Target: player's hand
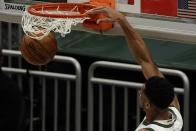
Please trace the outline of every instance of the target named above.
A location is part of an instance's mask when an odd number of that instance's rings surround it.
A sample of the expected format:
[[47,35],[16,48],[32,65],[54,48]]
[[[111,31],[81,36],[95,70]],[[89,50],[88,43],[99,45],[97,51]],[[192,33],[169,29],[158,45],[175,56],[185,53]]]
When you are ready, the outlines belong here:
[[97,23],[104,22],[114,22],[118,21],[123,18],[125,17],[119,12],[114,9],[113,9],[109,7],[98,7],[93,9],[92,9],[86,12],[88,14],[95,14],[104,13],[108,16],[106,18],[100,19],[97,20]]

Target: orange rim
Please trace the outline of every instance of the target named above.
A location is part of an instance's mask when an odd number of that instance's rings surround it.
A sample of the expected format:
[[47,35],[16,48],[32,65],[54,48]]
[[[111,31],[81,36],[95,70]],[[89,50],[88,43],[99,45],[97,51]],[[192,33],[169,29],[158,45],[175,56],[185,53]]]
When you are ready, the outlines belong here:
[[[83,13],[88,10],[93,9],[91,8],[95,8],[95,6],[94,5],[79,3],[37,3],[39,4],[35,4],[28,7],[27,11],[31,14],[37,16],[45,17],[58,18],[79,18],[88,17],[88,14],[82,14]],[[40,11],[45,10],[52,11],[57,10],[57,7],[59,11],[70,11],[75,7],[77,6],[78,12],[81,13],[81,14],[46,14],[40,13]]]

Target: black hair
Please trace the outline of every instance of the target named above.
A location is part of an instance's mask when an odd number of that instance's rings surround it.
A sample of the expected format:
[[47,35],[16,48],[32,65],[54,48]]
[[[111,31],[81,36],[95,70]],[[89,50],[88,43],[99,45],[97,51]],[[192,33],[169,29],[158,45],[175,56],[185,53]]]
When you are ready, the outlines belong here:
[[147,97],[150,101],[150,102],[160,109],[164,109],[168,107],[172,101],[174,97],[174,90],[173,86],[167,79],[156,76],[152,77],[147,80],[145,84],[145,88],[144,92]]

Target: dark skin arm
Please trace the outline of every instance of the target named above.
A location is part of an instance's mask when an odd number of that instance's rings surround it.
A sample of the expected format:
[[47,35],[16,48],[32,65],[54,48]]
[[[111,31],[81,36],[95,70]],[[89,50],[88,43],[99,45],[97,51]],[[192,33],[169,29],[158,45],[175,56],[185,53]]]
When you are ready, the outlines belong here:
[[[156,65],[155,63],[154,63],[149,50],[142,38],[133,28],[126,19],[121,13],[111,8],[105,7],[98,7],[88,12],[91,13],[106,13],[108,17],[109,18],[100,19],[96,22],[98,23],[103,21],[110,22],[118,22],[123,30],[127,40],[128,46],[130,51],[134,56],[138,64],[140,64],[142,68],[142,71],[146,79],[148,79],[153,76],[155,76],[164,77],[164,76],[160,71]],[[180,109],[179,103],[177,97],[175,97],[171,104],[171,106],[175,106],[179,111]]]

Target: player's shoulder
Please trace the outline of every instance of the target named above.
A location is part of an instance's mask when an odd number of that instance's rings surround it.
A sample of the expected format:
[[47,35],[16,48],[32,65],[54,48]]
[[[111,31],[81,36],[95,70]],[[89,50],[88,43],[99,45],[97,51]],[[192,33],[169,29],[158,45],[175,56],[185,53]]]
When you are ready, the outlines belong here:
[[156,131],[154,129],[150,128],[144,128],[142,129],[137,130],[139,131]]
[[141,130],[137,130],[140,131],[149,131],[145,129],[139,129]]

